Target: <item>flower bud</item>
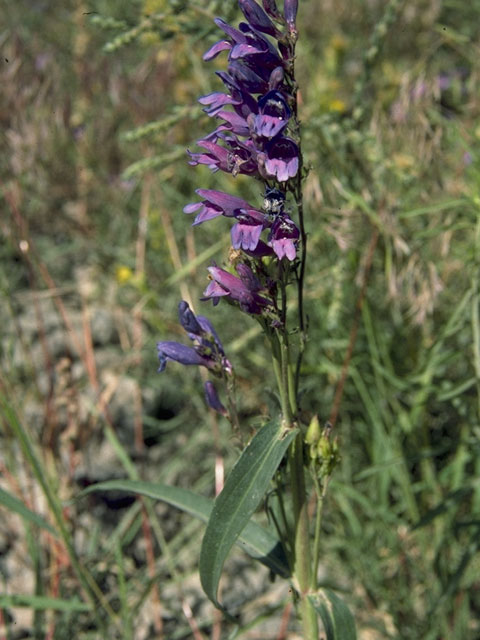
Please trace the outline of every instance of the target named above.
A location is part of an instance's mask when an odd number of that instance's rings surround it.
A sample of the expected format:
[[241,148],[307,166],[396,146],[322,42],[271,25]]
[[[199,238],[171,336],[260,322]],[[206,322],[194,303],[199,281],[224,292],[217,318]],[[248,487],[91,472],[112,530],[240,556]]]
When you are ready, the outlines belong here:
[[319,421],[317,415],[314,415],[311,420],[306,432],[305,439],[306,444],[317,444],[320,439],[321,434]]
[[205,397],[208,406],[222,415],[227,417],[227,411],[220,401],[215,387],[211,381],[206,381],[204,385]]
[[271,17],[275,19],[279,19],[281,17],[278,8],[277,8],[275,0],[262,0],[262,2],[265,12]]
[[289,26],[294,27],[296,22],[296,18],[298,7],[298,0],[285,0],[284,5],[284,12],[285,18]]

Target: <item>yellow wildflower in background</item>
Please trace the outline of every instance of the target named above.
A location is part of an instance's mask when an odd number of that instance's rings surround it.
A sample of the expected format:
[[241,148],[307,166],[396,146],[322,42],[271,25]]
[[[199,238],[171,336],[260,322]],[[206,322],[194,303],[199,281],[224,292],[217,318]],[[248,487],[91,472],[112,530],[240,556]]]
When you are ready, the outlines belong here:
[[116,267],[116,272],[115,274],[117,282],[121,285],[125,284],[131,281],[133,274],[132,270],[128,267],[124,265],[120,265]]

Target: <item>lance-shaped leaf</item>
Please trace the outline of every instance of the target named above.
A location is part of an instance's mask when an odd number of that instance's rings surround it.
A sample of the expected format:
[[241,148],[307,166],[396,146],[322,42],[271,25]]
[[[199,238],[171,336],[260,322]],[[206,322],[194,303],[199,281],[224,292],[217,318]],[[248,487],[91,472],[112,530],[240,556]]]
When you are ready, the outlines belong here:
[[319,615],[322,621],[326,635],[326,640],[356,640],[356,631],[354,618],[350,610],[343,600],[332,591],[328,589],[322,589],[314,594],[307,596]]
[[9,510],[18,514],[26,521],[32,523],[49,531],[53,536],[58,536],[58,534],[52,526],[39,515],[28,508],[24,503],[14,496],[6,491],[0,488],[0,506],[4,506]]
[[[204,522],[208,522],[213,506],[213,500],[185,489],[162,484],[130,480],[113,480],[95,484],[84,490],[78,497],[97,491],[121,491],[130,492],[166,502]],[[248,554],[261,562],[274,572],[284,577],[288,577],[289,569],[286,558],[278,538],[262,527],[252,522],[246,526],[236,543]]]
[[218,608],[222,608],[217,599],[218,584],[225,560],[232,546],[237,540],[268,489],[273,476],[297,430],[286,430],[277,422],[271,422],[260,429],[243,452],[230,474],[222,491],[216,498],[202,544],[200,559],[200,578],[205,593]]

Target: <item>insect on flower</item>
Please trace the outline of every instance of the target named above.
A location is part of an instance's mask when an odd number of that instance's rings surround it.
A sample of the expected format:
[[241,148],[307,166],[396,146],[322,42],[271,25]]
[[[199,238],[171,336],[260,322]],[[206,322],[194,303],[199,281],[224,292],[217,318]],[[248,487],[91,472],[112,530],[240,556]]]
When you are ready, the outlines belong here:
[[264,196],[263,209],[266,214],[270,216],[275,217],[280,214],[284,213],[285,195],[279,189],[267,187]]

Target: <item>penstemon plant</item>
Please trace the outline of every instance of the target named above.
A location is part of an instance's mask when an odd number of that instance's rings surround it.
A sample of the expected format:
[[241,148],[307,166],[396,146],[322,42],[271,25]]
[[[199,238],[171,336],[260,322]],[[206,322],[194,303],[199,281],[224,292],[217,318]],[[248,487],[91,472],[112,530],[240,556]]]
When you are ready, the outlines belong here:
[[[231,248],[227,270],[216,265],[208,267],[209,281],[201,299],[217,305],[221,299],[230,304],[233,313],[245,312],[260,324],[271,351],[279,398],[279,410],[248,442],[211,509],[200,555],[200,577],[204,590],[213,603],[231,617],[219,601],[218,584],[225,560],[233,544],[240,542],[246,551],[290,582],[306,640],[319,638],[318,615],[321,619],[328,639],[347,640],[356,636],[353,617],[338,596],[318,584],[321,508],[330,475],[338,459],[337,445],[328,426],[322,430],[316,415],[307,426],[300,418],[300,387],[303,355],[307,344],[307,326],[303,292],[307,254],[307,239],[302,200],[303,166],[295,64],[297,0],[285,0],[282,13],[274,0],[263,0],[263,8],[253,0],[238,0],[246,21],[236,28],[218,18],[214,21],[224,34],[203,56],[206,62],[227,51],[228,70],[216,72],[226,89],[199,98],[205,112],[217,122],[216,129],[197,142],[200,152],[188,152],[191,165],[207,165],[213,172],[224,171],[234,178],[240,173],[262,184],[263,203],[252,204],[236,196],[216,190],[197,189],[200,201],[186,205],[183,212],[195,215],[193,225],[199,225],[222,216],[231,220]],[[168,341],[158,342],[159,371],[163,372],[168,361],[205,367],[211,375],[204,385],[207,405],[229,420],[236,434],[242,441],[242,430],[236,409],[234,369],[210,320],[194,313],[185,300],[179,303],[179,320],[192,345]],[[251,517],[273,484],[277,503],[271,518],[276,530],[275,535],[250,522]],[[309,513],[310,493],[317,499],[313,523]],[[289,305],[297,308],[294,313],[289,312]]]

